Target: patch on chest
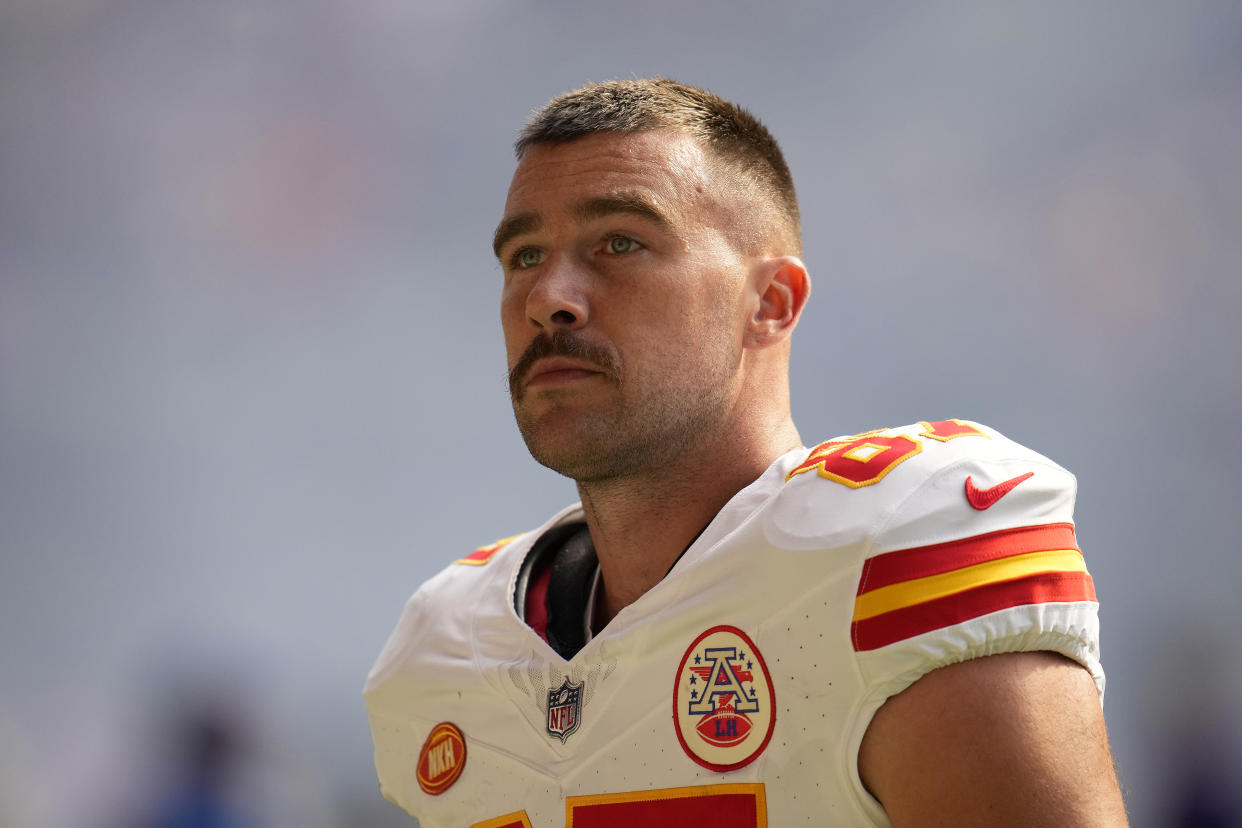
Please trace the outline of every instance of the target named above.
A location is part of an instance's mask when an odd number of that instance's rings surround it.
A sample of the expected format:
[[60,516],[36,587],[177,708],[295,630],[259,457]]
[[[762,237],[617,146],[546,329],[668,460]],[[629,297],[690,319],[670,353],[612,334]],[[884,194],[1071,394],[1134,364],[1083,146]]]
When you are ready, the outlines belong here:
[[581,705],[583,683],[573,684],[567,676],[559,688],[547,691],[547,732],[560,739],[563,744],[572,733],[578,729],[581,721]]
[[436,796],[447,790],[460,776],[466,763],[466,745],[464,736],[457,726],[449,722],[442,722],[434,727],[422,747],[417,768],[417,781],[422,790],[430,795]]
[[758,649],[746,633],[736,627],[721,625],[709,629],[698,636],[685,652],[676,673],[673,697],[673,717],[679,741],[689,757],[702,766],[717,771],[731,771],[747,765],[760,755],[770,740],[776,720],[775,695],[769,672]]

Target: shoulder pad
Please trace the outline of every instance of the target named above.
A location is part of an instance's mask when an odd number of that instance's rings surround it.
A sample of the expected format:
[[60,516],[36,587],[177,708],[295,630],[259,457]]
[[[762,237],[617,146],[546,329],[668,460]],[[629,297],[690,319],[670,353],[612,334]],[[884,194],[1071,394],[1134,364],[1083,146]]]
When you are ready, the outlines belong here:
[[[827,440],[811,449],[786,475],[786,483],[768,517],[767,532],[776,545],[791,548],[837,547],[865,541],[896,548],[946,540],[1017,525],[1069,520],[1074,492],[1074,478],[1060,466],[983,425],[962,420],[929,421]],[[1029,472],[1030,476],[1014,484],[1011,480]],[[988,497],[996,498],[980,509]],[[976,506],[968,496],[975,493]]]

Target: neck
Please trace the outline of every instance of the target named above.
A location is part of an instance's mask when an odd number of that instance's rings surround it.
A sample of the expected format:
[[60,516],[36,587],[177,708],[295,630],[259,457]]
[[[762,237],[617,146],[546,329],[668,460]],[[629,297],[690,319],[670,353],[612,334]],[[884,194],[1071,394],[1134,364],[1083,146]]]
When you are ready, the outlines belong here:
[[757,441],[738,440],[735,434],[727,433],[713,445],[698,447],[639,475],[578,483],[586,519],[600,564],[603,591],[598,598],[596,617],[601,626],[661,580],[692,541],[736,493],[759,477],[777,457],[801,443],[791,420],[786,420]]

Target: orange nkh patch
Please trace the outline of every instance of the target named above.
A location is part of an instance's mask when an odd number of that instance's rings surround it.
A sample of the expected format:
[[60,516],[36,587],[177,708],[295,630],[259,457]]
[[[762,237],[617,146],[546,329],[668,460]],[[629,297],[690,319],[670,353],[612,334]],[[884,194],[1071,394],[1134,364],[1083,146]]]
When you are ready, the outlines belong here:
[[441,794],[454,784],[460,776],[466,763],[466,745],[464,736],[457,726],[449,722],[442,722],[434,727],[422,747],[417,768],[417,781],[423,791],[434,796]]

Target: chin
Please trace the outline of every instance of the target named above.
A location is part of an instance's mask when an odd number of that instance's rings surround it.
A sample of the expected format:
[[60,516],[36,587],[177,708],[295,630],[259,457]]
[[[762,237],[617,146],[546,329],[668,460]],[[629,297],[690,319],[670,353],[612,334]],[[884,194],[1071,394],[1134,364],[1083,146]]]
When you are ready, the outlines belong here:
[[538,463],[578,482],[585,482],[613,476],[622,471],[615,451],[602,451],[601,447],[614,448],[612,437],[592,439],[576,435],[556,434],[554,429],[541,429],[538,434],[531,434],[524,430],[523,435],[529,452]]
[[582,450],[580,446],[576,445],[577,441],[560,441],[544,439],[526,439],[527,447],[532,457],[540,464],[567,477],[579,480],[591,477],[595,464],[590,456],[591,452]]

